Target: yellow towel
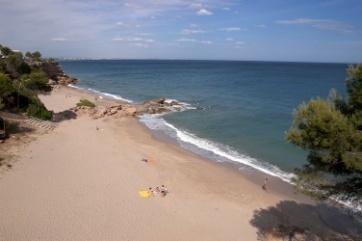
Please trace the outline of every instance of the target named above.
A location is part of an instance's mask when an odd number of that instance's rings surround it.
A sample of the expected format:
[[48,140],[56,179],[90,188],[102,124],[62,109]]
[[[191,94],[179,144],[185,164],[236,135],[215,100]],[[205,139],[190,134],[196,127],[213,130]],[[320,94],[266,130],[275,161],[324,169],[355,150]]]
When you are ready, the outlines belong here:
[[149,194],[148,190],[142,190],[138,191],[141,197],[149,197],[150,196],[150,192]]

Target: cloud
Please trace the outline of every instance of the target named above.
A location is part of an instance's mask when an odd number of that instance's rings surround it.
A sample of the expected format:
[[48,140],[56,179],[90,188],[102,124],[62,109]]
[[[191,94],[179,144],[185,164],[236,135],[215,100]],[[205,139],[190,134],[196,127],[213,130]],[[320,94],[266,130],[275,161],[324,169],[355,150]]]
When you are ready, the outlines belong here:
[[117,37],[112,39],[114,41],[125,42],[129,47],[146,48],[150,47],[152,43],[156,42],[152,39],[146,39],[138,37]]
[[52,38],[51,41],[56,41],[60,42],[67,41],[67,39],[65,38]]
[[246,47],[244,46],[245,44],[245,43],[241,41],[237,41],[233,44],[236,44],[233,46],[237,49],[241,49]]
[[143,6],[137,3],[125,3],[124,5],[129,8],[136,9],[142,9],[143,7]]
[[338,32],[347,33],[352,33],[354,29],[353,27],[338,21],[329,19],[317,19],[297,18],[299,19],[289,20],[282,20],[276,21],[277,24],[292,25],[310,25],[315,28],[317,29],[334,31]]
[[222,28],[218,30],[225,31],[238,31],[245,30],[247,29],[243,29],[236,27],[231,27],[227,28]]
[[203,8],[203,7],[201,3],[192,3],[190,6],[190,8],[195,9],[199,9]]
[[221,9],[224,9],[222,10],[228,11],[231,9],[229,7],[225,7]]
[[208,41],[206,40],[202,41],[194,39],[182,38],[181,38],[176,41],[181,42],[191,42],[205,44],[213,44],[213,43],[212,41]]
[[198,27],[198,24],[190,24],[190,27]]
[[142,42],[151,43],[156,42],[152,39],[146,39],[138,37],[118,37],[111,39],[114,41],[134,42]]
[[197,40],[195,39],[181,38],[176,41],[181,42],[197,42]]
[[153,36],[157,34],[147,33],[136,33],[133,35],[144,36]]
[[266,28],[267,26],[263,24],[258,24],[260,25],[255,25],[256,27],[261,28]]
[[199,15],[213,15],[213,13],[212,12],[205,9],[201,9],[196,13]]
[[137,28],[141,26],[140,24],[127,24],[122,22],[118,22],[115,24],[119,27],[133,27]]
[[130,43],[129,46],[133,47],[144,48],[148,48],[150,45],[143,43]]
[[235,39],[231,38],[227,38],[226,41],[233,41]]
[[181,34],[185,35],[192,34],[203,34],[208,33],[208,31],[200,30],[201,29],[197,30],[191,30],[186,29],[182,30]]

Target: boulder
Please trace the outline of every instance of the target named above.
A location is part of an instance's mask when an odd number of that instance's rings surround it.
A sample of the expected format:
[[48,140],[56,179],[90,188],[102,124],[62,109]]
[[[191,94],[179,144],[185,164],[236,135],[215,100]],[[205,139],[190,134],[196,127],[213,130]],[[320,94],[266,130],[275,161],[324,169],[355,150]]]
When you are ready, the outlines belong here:
[[129,107],[124,110],[124,111],[127,117],[128,116],[135,116],[137,112],[137,109],[134,107]]
[[159,99],[151,100],[145,103],[146,105],[153,106],[163,106],[165,103],[165,98],[161,98]]
[[170,104],[171,106],[180,105],[177,101],[172,101]]
[[148,113],[151,114],[162,114],[171,112],[171,110],[167,108],[161,107],[159,108],[149,108],[149,109]]

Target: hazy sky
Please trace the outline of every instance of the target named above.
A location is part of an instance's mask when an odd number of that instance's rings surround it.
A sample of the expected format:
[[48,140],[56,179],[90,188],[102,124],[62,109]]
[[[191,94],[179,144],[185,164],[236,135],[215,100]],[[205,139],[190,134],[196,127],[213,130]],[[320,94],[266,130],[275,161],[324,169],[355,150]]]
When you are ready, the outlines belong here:
[[202,0],[198,1],[188,0],[0,0],[0,44],[24,52],[40,51],[43,57],[91,58],[180,59],[250,60],[333,62],[362,63],[362,0]]

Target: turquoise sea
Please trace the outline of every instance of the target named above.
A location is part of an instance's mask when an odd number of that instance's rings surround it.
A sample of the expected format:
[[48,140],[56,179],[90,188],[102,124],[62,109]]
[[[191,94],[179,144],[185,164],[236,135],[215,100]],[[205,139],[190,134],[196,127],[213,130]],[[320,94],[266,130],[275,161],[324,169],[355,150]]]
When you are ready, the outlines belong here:
[[291,126],[293,119],[292,113],[303,101],[307,102],[312,98],[327,98],[330,89],[335,88],[338,93],[346,97],[345,84],[347,64],[315,63],[259,62],[235,61],[142,60],[65,60],[59,61],[65,74],[78,78],[79,82],[74,87],[97,93],[101,95],[136,103],[158,98],[165,98],[182,103],[182,111],[161,115],[143,115],[139,120],[152,130],[160,131],[173,138],[183,147],[206,157],[212,161],[231,163],[243,170],[259,170],[287,181],[291,178],[293,169],[306,163],[306,152],[285,142],[285,133]]

